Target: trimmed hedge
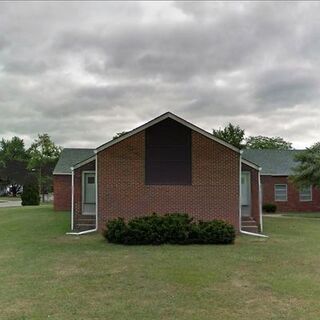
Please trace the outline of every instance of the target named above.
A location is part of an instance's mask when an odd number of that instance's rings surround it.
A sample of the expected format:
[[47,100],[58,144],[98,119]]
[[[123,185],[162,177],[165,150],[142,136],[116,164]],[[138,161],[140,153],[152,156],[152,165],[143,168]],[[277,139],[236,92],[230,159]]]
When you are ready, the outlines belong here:
[[34,181],[30,181],[30,182],[24,185],[23,188],[23,193],[21,194],[22,206],[35,205],[39,205],[40,203],[39,187],[37,183]]
[[277,206],[274,204],[267,203],[263,205],[263,211],[269,213],[275,213],[277,209]]
[[230,244],[234,242],[235,236],[235,230],[233,225],[221,220],[214,220],[207,222],[202,221],[196,222],[186,214],[173,213],[160,216],[156,214],[135,218],[126,223],[122,218],[108,221],[106,225],[105,237],[109,242],[114,243],[130,245],[145,245],[149,244],[158,245],[166,243],[173,244]]

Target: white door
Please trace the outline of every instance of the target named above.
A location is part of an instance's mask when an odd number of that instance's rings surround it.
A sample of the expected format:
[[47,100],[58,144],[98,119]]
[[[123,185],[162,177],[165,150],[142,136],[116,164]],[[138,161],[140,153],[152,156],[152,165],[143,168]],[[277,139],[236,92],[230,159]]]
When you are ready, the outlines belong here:
[[242,212],[242,216],[250,216],[250,172],[242,172],[241,175],[241,200]]
[[95,213],[96,195],[95,173],[84,173],[84,187],[83,208],[83,214],[91,214]]
[[87,204],[94,204],[96,201],[95,182],[95,173],[85,173],[85,201],[83,201]]

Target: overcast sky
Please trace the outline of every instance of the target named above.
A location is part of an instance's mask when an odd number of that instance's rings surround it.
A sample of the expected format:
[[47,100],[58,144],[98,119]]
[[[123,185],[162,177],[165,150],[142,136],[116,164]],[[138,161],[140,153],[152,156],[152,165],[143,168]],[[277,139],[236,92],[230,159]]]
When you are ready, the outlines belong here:
[[95,147],[107,141],[117,132],[131,129],[165,112],[170,111],[211,132],[212,128],[222,127],[229,122],[238,124],[246,130],[247,135],[258,135],[281,136],[292,142],[295,148],[302,148],[320,140],[320,4],[312,2],[253,3],[163,2],[124,2],[120,3],[84,2],[55,3],[23,2],[9,3],[1,2],[0,7],[0,137],[11,138],[14,134],[23,137],[28,145],[40,131],[49,133],[55,142],[65,147]]

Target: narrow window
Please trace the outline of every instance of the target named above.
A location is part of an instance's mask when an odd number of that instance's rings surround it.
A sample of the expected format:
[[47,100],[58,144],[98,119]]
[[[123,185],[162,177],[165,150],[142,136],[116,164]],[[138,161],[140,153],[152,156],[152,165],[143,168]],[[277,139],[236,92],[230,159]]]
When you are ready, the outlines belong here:
[[146,129],[145,162],[145,183],[151,185],[187,185],[191,184],[191,130],[187,127],[171,119],[167,119],[157,124]]
[[95,182],[95,178],[93,177],[88,177],[88,184],[94,184]]
[[309,187],[300,188],[299,193],[299,198],[301,202],[305,202],[312,201],[312,186],[307,186]]
[[276,184],[275,187],[275,201],[287,201],[287,184]]

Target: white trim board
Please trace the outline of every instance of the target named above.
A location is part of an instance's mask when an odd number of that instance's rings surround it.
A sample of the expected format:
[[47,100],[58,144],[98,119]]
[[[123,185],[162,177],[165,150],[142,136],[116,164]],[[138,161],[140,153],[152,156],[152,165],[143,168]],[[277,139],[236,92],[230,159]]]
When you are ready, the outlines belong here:
[[73,174],[71,173],[62,173],[56,172],[52,174],[55,175],[66,175],[70,176]]
[[76,169],[82,167],[82,166],[91,162],[95,160],[95,155],[94,155],[89,158],[78,163],[73,166],[73,169]]
[[267,176],[282,177],[287,177],[291,175],[287,174],[279,174],[265,173],[261,173],[261,176]]
[[94,152],[97,153],[101,151],[134,135],[166,119],[172,119],[185,126],[191,129],[224,146],[238,153],[240,153],[239,149],[224,141],[217,138],[208,132],[179,117],[170,112],[167,112],[140,126],[134,129],[120,137],[116,139],[110,141],[98,147]]
[[241,162],[255,169],[260,171],[261,169],[261,167],[260,167],[254,163],[251,162],[245,159],[241,158]]

